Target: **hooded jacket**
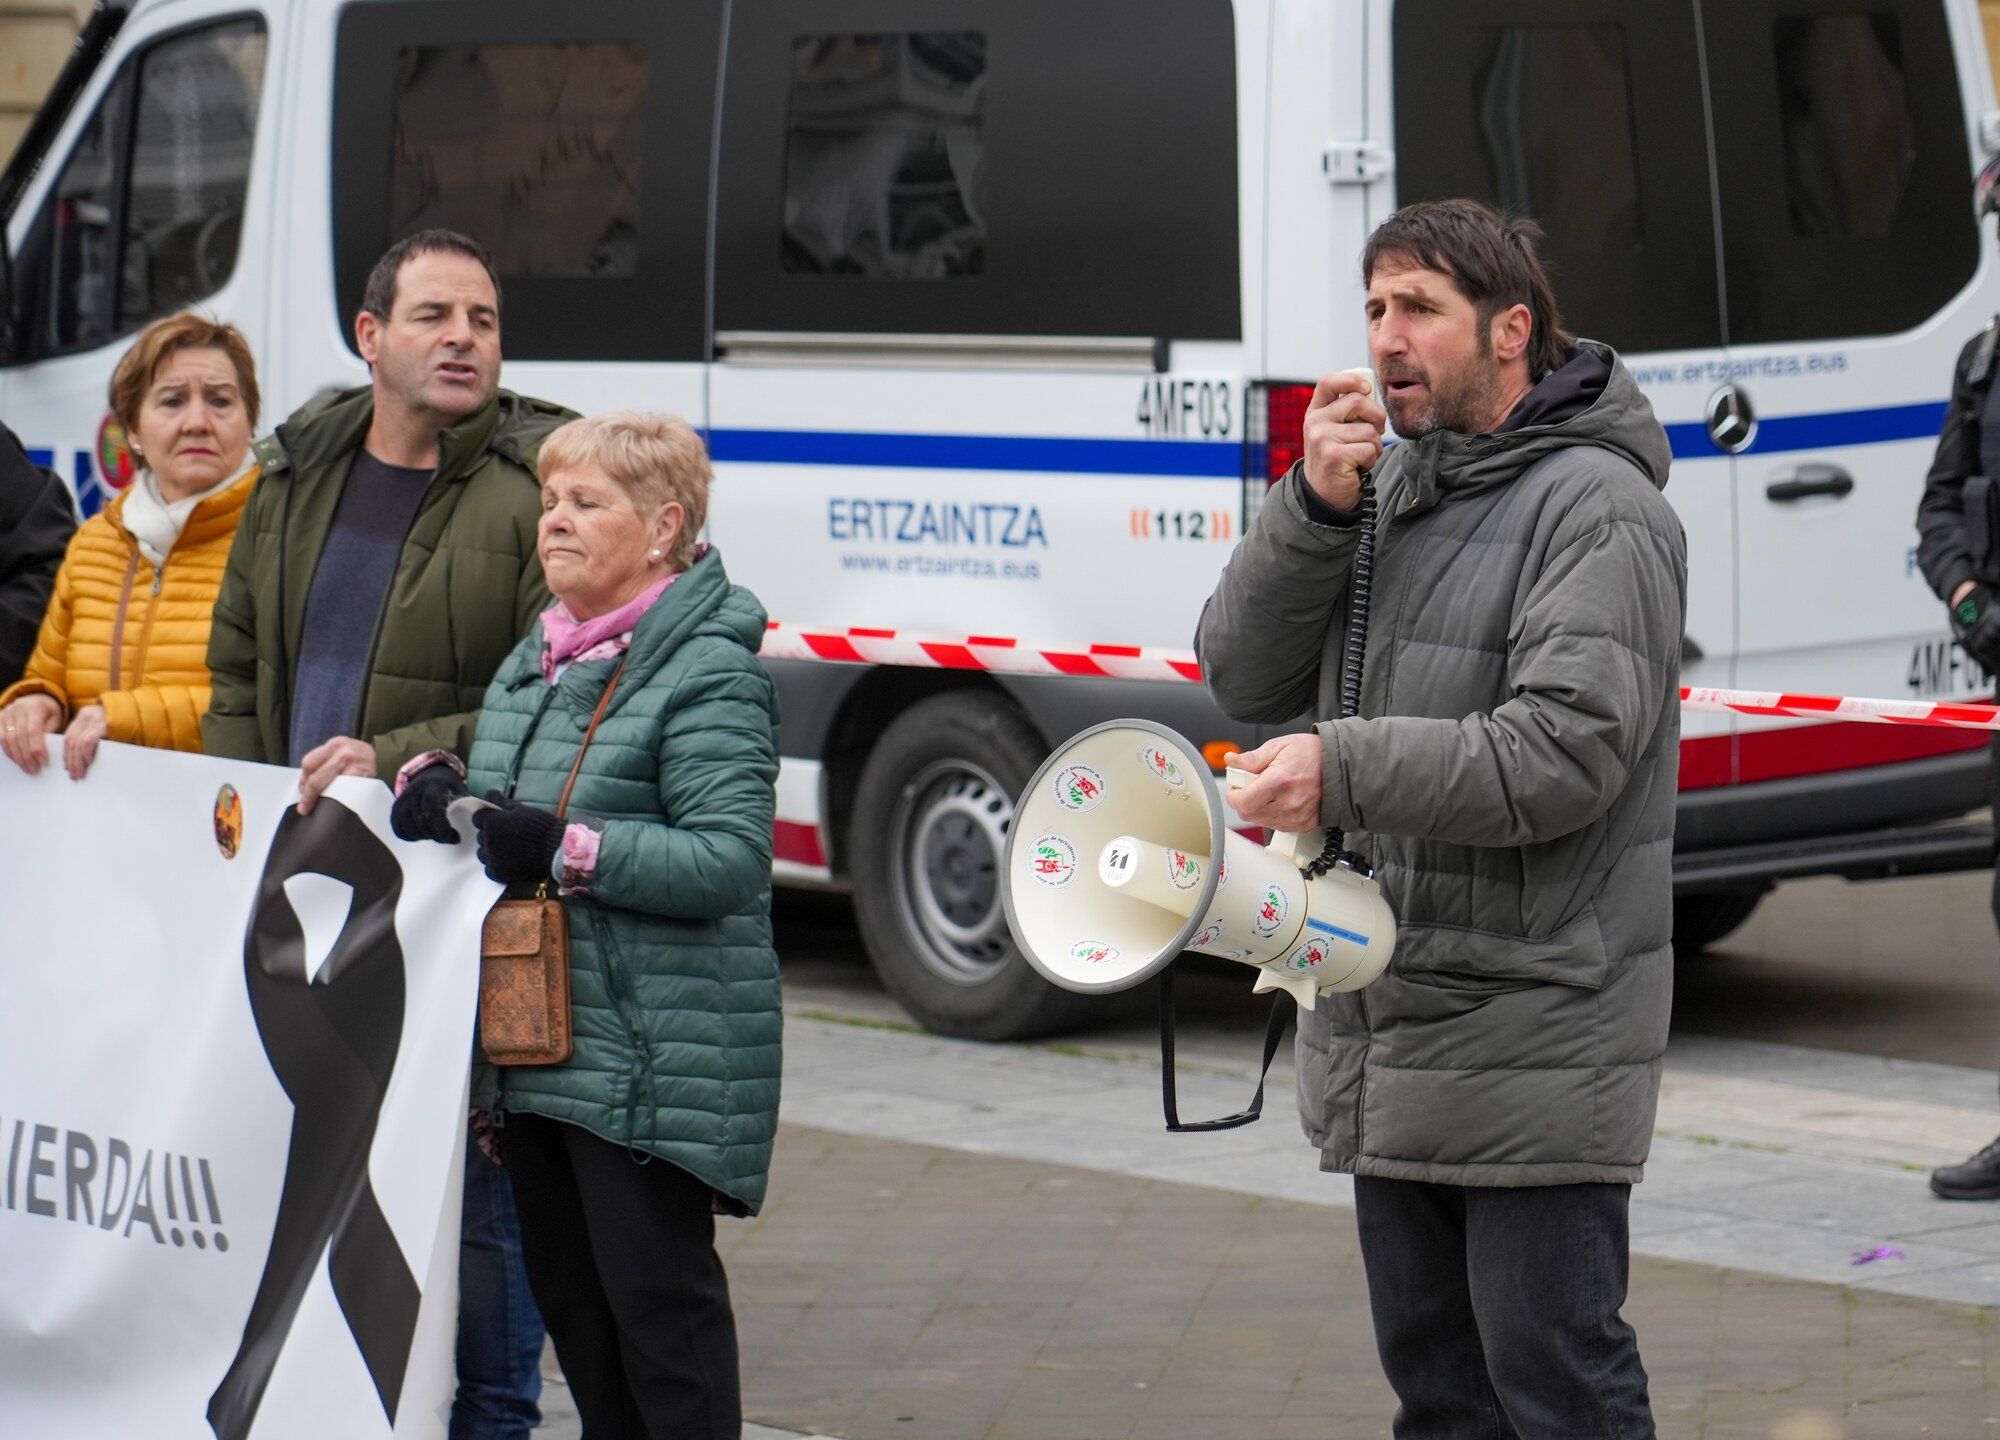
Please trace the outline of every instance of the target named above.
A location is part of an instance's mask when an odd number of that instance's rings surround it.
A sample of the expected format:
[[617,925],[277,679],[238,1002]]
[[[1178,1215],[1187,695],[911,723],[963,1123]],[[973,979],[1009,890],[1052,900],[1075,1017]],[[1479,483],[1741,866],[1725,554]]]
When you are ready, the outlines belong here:
[[[568,896],[574,1053],[561,1065],[476,1069],[473,1102],[502,1116],[526,1112],[569,1123],[683,1168],[747,1213],[763,1200],[778,1109],[782,1015],[769,908],[778,737],[775,688],[755,656],[765,633],[765,612],[750,592],[729,583],[718,552],[710,548],[640,617],[605,715],[584,754],[566,816],[600,830],[596,868],[586,894]],[[522,803],[555,810],[591,717],[620,662],[607,658],[576,660],[552,686],[543,677],[539,623],[495,677],[481,714],[467,781],[474,795],[509,785]]]
[[[1671,859],[1678,771],[1678,667],[1687,589],[1684,533],[1663,494],[1670,454],[1663,430],[1614,352],[1588,340],[1490,436],[1439,432],[1392,447],[1376,474],[1376,553],[1359,717],[1322,720],[1322,818],[1371,862],[1400,923],[1390,971],[1362,992],[1323,997],[1297,1042],[1301,1115],[1327,1169],[1405,1180],[1498,1186],[1637,1181],[1649,1149],[1671,1000]],[[1237,719],[1279,723],[1305,713],[1335,717],[1358,525],[1326,522],[1297,467],[1270,495],[1207,605],[1196,641],[1211,693]]]
[[[502,390],[489,405],[441,433],[438,468],[410,527],[376,629],[353,735],[374,745],[378,775],[389,776],[417,754],[436,749],[468,754],[482,696],[495,671],[550,601],[535,545],[541,502],[535,461],[542,440],[574,413]],[[216,604],[208,657],[214,692],[201,730],[206,753],[262,763],[287,763],[291,704],[309,591],[350,466],[373,421],[373,390],[363,387],[310,401],[252,449],[264,468],[235,541]]]

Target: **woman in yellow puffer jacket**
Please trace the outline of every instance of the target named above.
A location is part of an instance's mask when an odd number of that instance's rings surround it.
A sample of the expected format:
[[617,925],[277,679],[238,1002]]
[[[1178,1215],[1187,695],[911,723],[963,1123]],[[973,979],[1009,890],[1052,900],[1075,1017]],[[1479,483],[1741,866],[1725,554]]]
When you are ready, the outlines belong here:
[[147,327],[120,361],[110,384],[111,411],[125,429],[141,468],[128,488],[73,535],[25,674],[0,695],[0,750],[30,775],[48,761],[47,734],[62,730],[66,770],[74,780],[85,775],[101,740],[199,752],[200,721],[209,704],[210,678],[206,660],[211,615],[237,524],[257,474],[248,447],[258,418],[259,394],[249,343],[237,328],[184,312]]

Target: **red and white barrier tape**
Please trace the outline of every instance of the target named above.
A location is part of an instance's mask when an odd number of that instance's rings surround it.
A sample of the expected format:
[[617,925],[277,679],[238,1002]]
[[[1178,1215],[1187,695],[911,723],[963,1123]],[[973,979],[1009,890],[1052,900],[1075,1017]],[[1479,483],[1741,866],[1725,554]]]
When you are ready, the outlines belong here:
[[984,636],[924,636],[893,630],[856,627],[842,630],[771,623],[761,653],[770,658],[911,666],[1020,674],[1200,682],[1200,669],[1191,652],[1123,645],[1039,646],[1013,638]]
[[[1077,676],[1200,683],[1201,672],[1192,652],[1124,645],[1042,646],[1008,637],[917,635],[895,630],[864,628],[837,629],[790,625],[772,621],[761,653],[770,658],[953,669],[1015,674]],[[1763,716],[2000,731],[2000,708],[1987,704],[1906,701],[1704,688],[1682,688],[1683,709]]]
[[2000,709],[1993,705],[1956,702],[1923,702],[1683,687],[1682,709],[1769,716],[2000,731]]

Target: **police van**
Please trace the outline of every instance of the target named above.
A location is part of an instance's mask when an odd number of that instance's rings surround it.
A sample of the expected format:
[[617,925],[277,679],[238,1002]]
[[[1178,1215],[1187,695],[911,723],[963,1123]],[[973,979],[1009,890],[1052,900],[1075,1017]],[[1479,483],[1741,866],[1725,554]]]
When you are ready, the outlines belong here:
[[[1691,567],[1685,684],[1928,699],[1989,693],[1913,565],[1913,518],[1959,345],[2000,310],[2000,274],[1971,217],[1970,181],[2000,129],[1974,0],[402,0],[141,0],[101,6],[0,186],[6,253],[0,413],[97,508],[130,477],[130,457],[106,411],[106,378],[132,333],[152,318],[196,304],[251,335],[272,422],[320,389],[364,381],[351,330],[368,266],[401,233],[449,225],[489,245],[504,283],[505,385],[589,411],[621,406],[678,411],[705,429],[718,468],[710,533],[773,618],[766,656],[784,705],[776,879],[852,890],[867,946],[888,987],[925,1025],[966,1036],[1025,1036],[1073,1021],[1080,1001],[1039,981],[1012,948],[995,882],[1013,799],[1051,745],[1091,722],[1134,712],[1242,749],[1266,737],[1208,705],[1188,650],[1201,605],[1270,482],[1294,460],[1312,377],[1366,359],[1358,254],[1369,231],[1401,201],[1471,194],[1538,217],[1572,326],[1619,348],[1668,430]],[[1864,877],[1988,863],[1989,831],[1946,822],[1984,803],[1980,736],[1915,728],[1686,716],[1676,926],[1689,947],[1734,929],[1776,879],[1815,873]]]

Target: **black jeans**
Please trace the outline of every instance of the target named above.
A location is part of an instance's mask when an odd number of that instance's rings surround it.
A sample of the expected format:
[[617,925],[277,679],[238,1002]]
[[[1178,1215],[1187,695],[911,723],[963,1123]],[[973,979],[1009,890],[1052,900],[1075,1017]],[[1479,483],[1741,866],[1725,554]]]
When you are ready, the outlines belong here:
[[641,1165],[628,1150],[579,1127],[532,1116],[514,1115],[500,1131],[500,1146],[519,1214],[530,1283],[582,1420],[584,1440],[740,1440],[742,1428],[736,1331],[723,1264],[714,1249],[713,1192],[687,1172],[658,1158]]
[[1464,1187],[1357,1177],[1355,1187],[1358,1227],[1378,1347],[1385,1373],[1401,1404],[1392,1429],[1396,1440],[1652,1440],[1655,1432],[1634,1331],[1620,1316],[1629,1273],[1628,1185],[1586,1184],[1520,1188]]

